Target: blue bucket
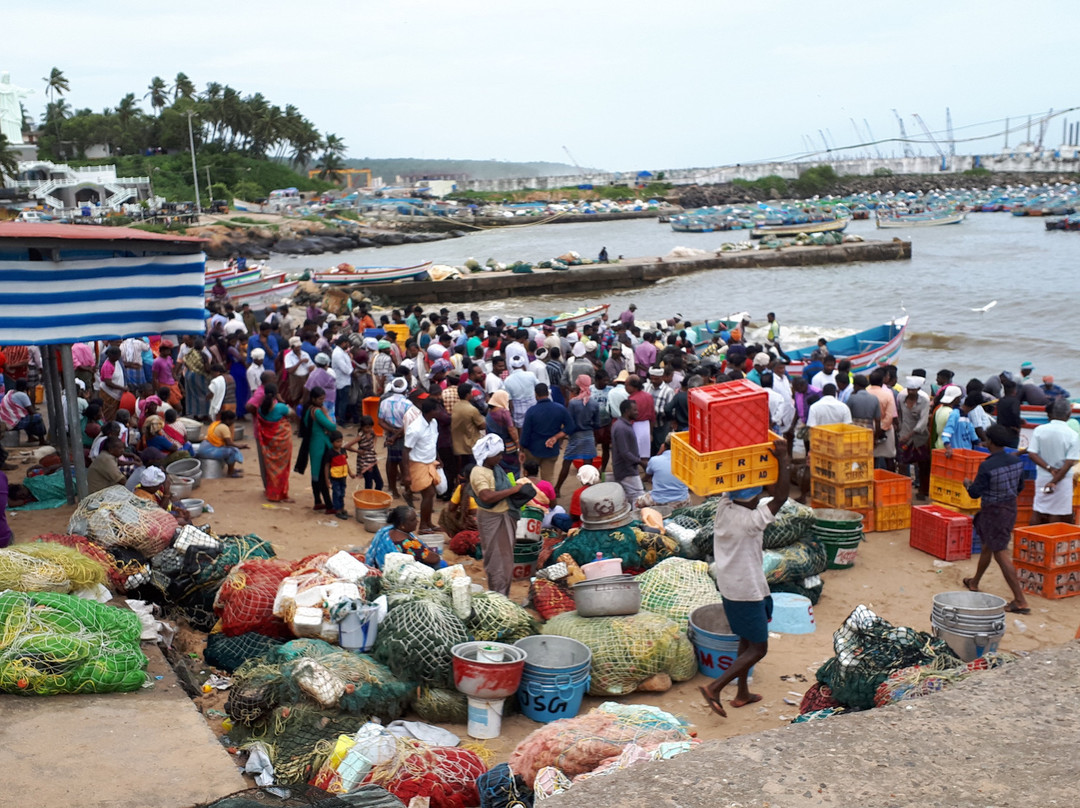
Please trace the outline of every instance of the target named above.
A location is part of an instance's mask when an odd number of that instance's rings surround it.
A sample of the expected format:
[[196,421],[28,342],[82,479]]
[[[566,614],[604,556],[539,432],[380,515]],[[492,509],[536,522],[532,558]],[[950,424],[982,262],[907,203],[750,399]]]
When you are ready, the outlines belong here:
[[526,717],[540,723],[549,723],[558,719],[575,717],[580,710],[583,698],[590,685],[591,679],[590,671],[586,669],[574,675],[564,674],[558,677],[538,679],[532,678],[528,672],[523,673],[521,683],[517,692],[518,702],[522,712]]
[[[732,666],[738,654],[739,636],[732,633],[722,603],[700,606],[691,613],[689,619],[688,637],[694,646],[699,672],[711,678],[718,678]],[[748,673],[748,678],[753,677],[753,667]]]
[[553,635],[533,635],[517,641],[515,646],[526,652],[525,672],[535,678],[555,677],[566,674],[575,674],[591,667],[592,651],[584,644],[570,638]]

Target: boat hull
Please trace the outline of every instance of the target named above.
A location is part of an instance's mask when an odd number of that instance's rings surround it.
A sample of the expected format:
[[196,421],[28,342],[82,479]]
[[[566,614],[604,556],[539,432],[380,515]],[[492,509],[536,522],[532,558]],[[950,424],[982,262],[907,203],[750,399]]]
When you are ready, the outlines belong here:
[[280,302],[283,298],[291,297],[296,291],[299,285],[299,280],[275,285],[269,289],[231,296],[232,302],[236,305],[247,303],[254,308],[257,308]]
[[365,267],[353,272],[316,272],[311,276],[314,282],[320,284],[343,285],[357,285],[390,282],[415,279],[419,275],[425,274],[433,263],[429,261],[414,266],[404,267]]
[[882,217],[877,220],[877,229],[896,229],[903,228],[937,226],[959,224],[965,220],[966,212],[957,212],[946,216],[934,218],[892,217]]
[[794,236],[805,233],[806,234],[832,232],[840,232],[845,229],[849,221],[847,218],[822,222],[810,222],[802,224],[780,225],[767,225],[750,230],[750,237],[756,239],[764,238],[768,236]]

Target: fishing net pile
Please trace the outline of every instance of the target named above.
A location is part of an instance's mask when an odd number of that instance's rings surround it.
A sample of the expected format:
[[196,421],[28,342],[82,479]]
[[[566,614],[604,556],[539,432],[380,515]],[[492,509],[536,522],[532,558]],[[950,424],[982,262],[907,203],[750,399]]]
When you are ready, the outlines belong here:
[[256,632],[249,632],[231,637],[218,630],[208,635],[204,652],[204,659],[210,665],[226,672],[231,673],[252,658],[265,656],[275,648],[283,644],[284,640],[263,635]]
[[366,785],[347,795],[331,794],[313,786],[301,785],[285,787],[280,786],[248,789],[231,794],[208,803],[202,803],[194,808],[405,808],[403,803],[384,789],[373,785]]
[[415,561],[411,555],[391,553],[384,558],[381,588],[387,599],[390,608],[419,599],[426,600],[449,608],[453,607],[463,619],[467,616],[469,582],[463,568],[457,565],[437,570]]
[[149,501],[136,496],[122,486],[110,486],[83,499],[71,517],[67,532],[87,537],[104,548],[122,547],[136,551],[148,558],[162,551],[171,544],[179,526],[171,514]]
[[470,640],[470,634],[464,622],[447,606],[431,600],[420,599],[393,606],[380,624],[373,652],[376,659],[389,667],[400,679],[430,686],[448,688],[453,686],[452,661],[451,649],[455,645]]
[[532,606],[544,620],[549,620],[557,615],[576,610],[576,604],[569,586],[562,580],[552,580],[538,576],[531,581],[529,600]]
[[817,672],[817,681],[829,687],[832,697],[841,705],[848,708],[865,709],[873,707],[878,689],[895,671],[915,666],[959,667],[962,663],[942,640],[931,635],[911,628],[894,626],[863,605],[859,605],[833,635],[834,656],[825,662]]
[[824,546],[818,541],[808,536],[780,548],[764,550],[763,566],[771,592],[790,592],[808,597],[812,604],[817,604],[824,586],[820,575],[827,567],[827,554]]
[[[177,605],[193,628],[202,631],[210,631],[218,620],[214,612],[214,601],[218,591],[229,572],[237,565],[246,561],[272,559],[276,554],[271,544],[254,535],[224,535],[216,537],[217,547],[201,542],[193,542],[179,557],[179,570],[171,575],[169,590],[170,600]],[[176,562],[167,558],[161,560],[171,566],[176,567]]]
[[1012,654],[995,652],[987,654],[969,663],[954,666],[950,664],[946,657],[937,657],[931,664],[904,668],[893,672],[877,689],[874,700],[875,706],[879,707],[894,703],[922,697],[945,689],[977,672],[993,669],[1014,661],[1019,658]]
[[534,801],[534,794],[521,776],[514,773],[506,763],[501,763],[482,775],[476,781],[481,808],[532,808]]
[[554,547],[551,555],[556,557],[562,554],[568,554],[580,565],[596,560],[597,553],[602,553],[604,558],[622,558],[624,569],[630,571],[649,569],[663,559],[679,554],[679,545],[675,540],[662,534],[643,530],[639,522],[621,527],[600,530],[576,529],[570,531],[563,542]]
[[688,743],[692,740],[689,724],[655,707],[607,702],[585,714],[552,722],[536,730],[519,743],[509,757],[508,766],[530,787],[539,786],[542,779],[549,779],[550,771],[542,778],[538,776],[546,769],[555,769],[567,782],[618,758],[631,743],[649,752],[666,743]]
[[537,623],[527,611],[500,593],[485,591],[471,595],[472,612],[466,621],[466,627],[474,640],[512,644],[518,640],[538,633],[539,629]]
[[146,681],[144,670],[148,661],[140,649],[141,622],[135,612],[60,593],[46,592],[24,593],[9,590],[0,593],[0,692],[42,695],[91,692],[126,692],[139,689]]
[[669,689],[672,683],[692,678],[697,671],[694,649],[678,624],[663,616],[643,611],[630,616],[583,618],[572,612],[556,616],[543,626],[541,634],[569,637],[586,645],[592,652],[590,695],[627,695],[635,690],[662,691]]
[[37,542],[0,549],[0,591],[7,589],[25,592],[54,592],[69,593],[104,584],[107,578],[105,566],[102,562],[89,557],[76,549],[59,544]]
[[709,574],[708,565],[701,561],[692,561],[680,558],[669,558],[637,577],[642,594],[641,609],[666,617],[673,621],[685,632],[689,621],[689,615],[696,607],[720,602],[721,598],[714,581]]
[[365,717],[305,704],[277,706],[265,718],[248,729],[245,737],[239,744],[240,748],[249,750],[258,745],[264,748],[274,768],[276,784],[291,785],[307,782],[329,756],[338,737],[355,733],[367,721]]
[[466,724],[468,719],[468,706],[467,697],[456,689],[444,688],[420,687],[414,697],[412,704],[412,709],[421,720],[437,724]]
[[229,636],[235,636],[248,632],[255,632],[269,636],[290,637],[291,633],[285,623],[274,615],[274,603],[281,583],[294,569],[293,563],[276,559],[251,559],[237,564],[228,574],[218,590],[212,606],[220,621],[223,633]]
[[672,512],[670,520],[685,530],[693,532],[693,536],[689,543],[683,545],[683,555],[694,560],[705,560],[713,555],[713,540],[715,515],[720,497],[712,497],[705,500],[699,505],[678,509]]
[[43,534],[35,537],[35,542],[45,544],[55,544],[74,549],[86,557],[100,564],[105,569],[108,587],[115,593],[124,593],[126,580],[131,573],[121,568],[114,556],[104,549],[90,541],[86,537],[69,534]]
[[814,513],[813,508],[788,499],[777,513],[773,522],[766,526],[763,535],[763,546],[766,550],[782,548],[804,539],[809,536],[814,523]]

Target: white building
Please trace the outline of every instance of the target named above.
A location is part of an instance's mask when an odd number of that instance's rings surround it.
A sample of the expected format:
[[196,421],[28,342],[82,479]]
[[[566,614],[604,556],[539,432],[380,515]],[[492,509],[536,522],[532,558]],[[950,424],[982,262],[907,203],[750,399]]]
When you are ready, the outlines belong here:
[[150,177],[117,177],[116,166],[72,167],[66,164],[56,164],[42,159],[18,162],[18,178],[8,185],[26,190],[29,195],[43,206],[60,212],[88,207],[120,212],[124,205],[150,199],[152,195]]

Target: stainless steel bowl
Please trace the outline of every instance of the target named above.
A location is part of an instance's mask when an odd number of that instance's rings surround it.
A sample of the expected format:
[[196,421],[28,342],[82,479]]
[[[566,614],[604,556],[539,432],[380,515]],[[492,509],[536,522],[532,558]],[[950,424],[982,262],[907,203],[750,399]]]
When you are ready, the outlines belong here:
[[193,498],[180,499],[180,506],[184,509],[188,511],[190,517],[194,517],[202,514],[205,504],[204,500]]

